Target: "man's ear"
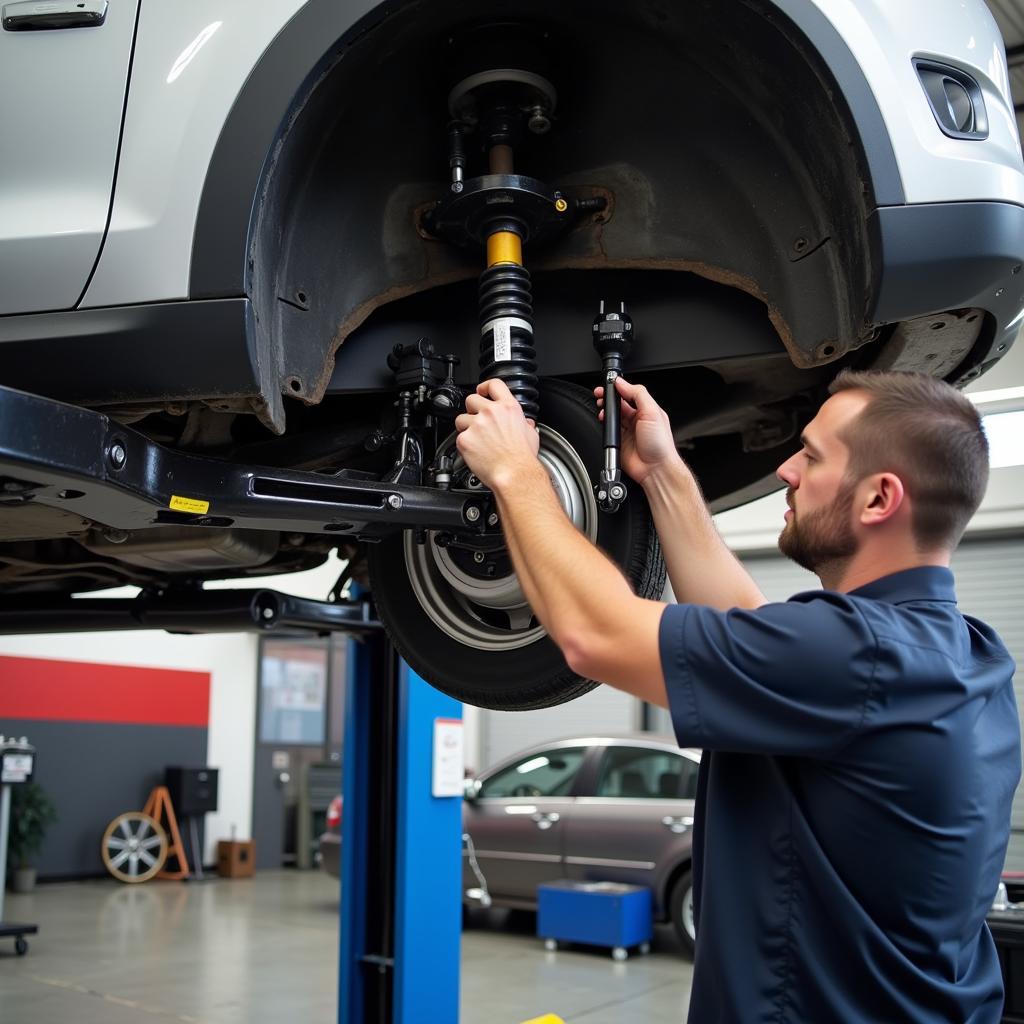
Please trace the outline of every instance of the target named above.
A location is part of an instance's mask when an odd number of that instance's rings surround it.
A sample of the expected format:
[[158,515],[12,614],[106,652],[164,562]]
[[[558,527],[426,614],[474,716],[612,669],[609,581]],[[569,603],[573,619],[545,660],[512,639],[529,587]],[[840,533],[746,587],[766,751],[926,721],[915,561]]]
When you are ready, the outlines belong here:
[[867,489],[861,506],[860,521],[863,525],[877,525],[891,519],[903,505],[906,496],[903,483],[897,475],[887,472],[871,476],[867,482]]

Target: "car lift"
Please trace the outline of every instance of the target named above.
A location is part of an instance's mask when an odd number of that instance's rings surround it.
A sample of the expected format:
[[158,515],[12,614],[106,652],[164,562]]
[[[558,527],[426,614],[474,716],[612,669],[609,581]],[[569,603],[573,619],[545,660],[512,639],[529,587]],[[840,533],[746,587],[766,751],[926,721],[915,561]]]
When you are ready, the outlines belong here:
[[[131,599],[18,597],[0,599],[0,634],[13,634],[161,628],[178,633],[210,633],[245,630],[350,634],[345,731],[339,1022],[349,1024],[458,1024],[461,916],[461,798],[432,796],[431,771],[435,719],[461,719],[461,704],[431,687],[400,661],[367,599],[331,602],[297,598],[268,589],[145,591]],[[357,533],[379,524],[484,531],[487,495],[338,476],[243,467],[166,449],[102,414],[0,387],[0,508],[29,501],[74,511],[112,528],[137,529],[168,524]]]
[[458,1024],[461,922],[461,797],[432,797],[431,770],[435,720],[461,718],[461,704],[424,683],[399,657],[381,631],[350,647],[344,750],[342,845],[342,915],[338,1024]]

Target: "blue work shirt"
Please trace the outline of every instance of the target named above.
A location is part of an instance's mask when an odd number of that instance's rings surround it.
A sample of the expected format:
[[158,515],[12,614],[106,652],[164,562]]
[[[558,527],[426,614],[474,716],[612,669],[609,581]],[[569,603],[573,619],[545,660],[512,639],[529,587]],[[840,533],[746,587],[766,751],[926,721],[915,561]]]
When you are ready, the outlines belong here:
[[692,850],[698,935],[689,1016],[690,1024],[901,1024],[905,1022],[998,1024],[1004,993],[996,950],[985,920],[1005,861],[1012,797],[1020,776],[1020,732],[1012,683],[1013,661],[991,627],[958,612],[951,571],[937,566],[897,572],[849,593],[810,592],[754,610],[722,612],[695,605],[670,605],[662,615],[659,642],[674,727],[680,746],[703,748]]

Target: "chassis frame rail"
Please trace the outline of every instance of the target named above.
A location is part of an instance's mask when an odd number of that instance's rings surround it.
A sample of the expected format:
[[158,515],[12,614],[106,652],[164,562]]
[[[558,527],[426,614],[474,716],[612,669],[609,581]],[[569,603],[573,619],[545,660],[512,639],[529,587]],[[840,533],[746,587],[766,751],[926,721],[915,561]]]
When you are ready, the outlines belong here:
[[166,448],[101,413],[0,386],[0,515],[4,505],[31,501],[69,511],[107,527],[126,530],[182,525],[358,535],[368,528],[377,535],[391,528],[418,528],[477,533],[486,532],[488,494],[370,480],[343,472],[332,475],[245,466]]
[[153,629],[190,634],[256,631],[260,632],[281,631],[343,632],[362,635],[383,629],[369,601],[331,602],[300,598],[267,589],[252,589],[144,591],[133,598],[24,597],[0,600],[0,635],[15,634]]

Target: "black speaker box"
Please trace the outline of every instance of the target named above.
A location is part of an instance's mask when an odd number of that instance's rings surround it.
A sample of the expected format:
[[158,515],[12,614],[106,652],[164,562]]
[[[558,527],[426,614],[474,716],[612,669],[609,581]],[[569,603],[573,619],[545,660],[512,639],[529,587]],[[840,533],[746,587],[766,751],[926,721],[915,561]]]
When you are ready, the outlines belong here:
[[216,811],[217,807],[218,777],[218,769],[205,767],[195,768],[168,766],[165,771],[165,784],[168,788],[175,813],[180,817],[190,817]]

